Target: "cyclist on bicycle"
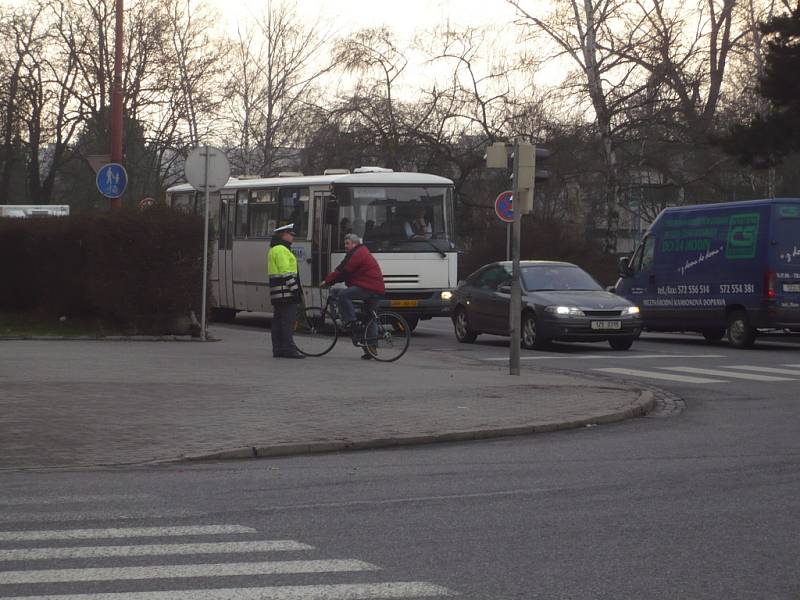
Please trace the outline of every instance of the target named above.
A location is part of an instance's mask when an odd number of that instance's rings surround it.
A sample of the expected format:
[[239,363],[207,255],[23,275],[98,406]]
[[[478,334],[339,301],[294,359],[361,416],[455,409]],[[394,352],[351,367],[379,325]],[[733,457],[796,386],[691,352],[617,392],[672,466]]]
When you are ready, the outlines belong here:
[[[344,247],[347,253],[341,263],[325,279],[321,287],[327,287],[342,280],[348,287],[337,294],[336,301],[340,314],[344,322],[344,330],[352,332],[356,327],[356,315],[352,300],[360,300],[367,301],[381,298],[385,293],[385,288],[382,272],[378,263],[358,235],[351,233],[344,236]],[[376,332],[367,331],[367,343],[375,339]],[[365,347],[363,358],[368,360],[371,356]]]

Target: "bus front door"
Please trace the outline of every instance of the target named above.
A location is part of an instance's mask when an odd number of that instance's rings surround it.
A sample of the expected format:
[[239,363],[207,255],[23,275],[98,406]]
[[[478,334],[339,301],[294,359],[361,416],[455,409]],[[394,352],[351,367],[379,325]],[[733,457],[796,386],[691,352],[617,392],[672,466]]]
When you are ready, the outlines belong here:
[[[323,192],[315,191],[313,195],[312,239],[311,266],[312,279],[311,277],[312,290],[318,290],[320,285],[331,269],[330,257],[333,240],[333,231],[329,216],[334,215],[338,216],[338,204],[328,191]],[[320,299],[311,298],[306,299],[316,304],[321,304]]]

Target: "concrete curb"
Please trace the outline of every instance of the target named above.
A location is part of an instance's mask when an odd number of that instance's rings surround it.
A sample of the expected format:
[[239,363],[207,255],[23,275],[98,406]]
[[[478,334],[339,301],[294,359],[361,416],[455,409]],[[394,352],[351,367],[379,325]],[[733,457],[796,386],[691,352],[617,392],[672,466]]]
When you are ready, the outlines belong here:
[[422,435],[404,435],[387,438],[373,438],[267,445],[237,448],[186,456],[154,462],[159,463],[194,462],[252,458],[282,457],[333,452],[387,448],[438,443],[467,441],[526,435],[572,429],[591,425],[616,422],[645,415],[656,407],[655,394],[649,390],[641,391],[635,404],[621,411],[596,417],[576,419],[568,421],[506,427],[453,431]]
[[[151,342],[155,341],[162,342],[199,342],[203,341],[199,337],[174,335],[167,335],[163,336],[0,336],[0,341],[96,341],[100,342],[105,341],[114,341],[135,342],[142,341]],[[208,337],[207,342],[220,341],[219,339]]]

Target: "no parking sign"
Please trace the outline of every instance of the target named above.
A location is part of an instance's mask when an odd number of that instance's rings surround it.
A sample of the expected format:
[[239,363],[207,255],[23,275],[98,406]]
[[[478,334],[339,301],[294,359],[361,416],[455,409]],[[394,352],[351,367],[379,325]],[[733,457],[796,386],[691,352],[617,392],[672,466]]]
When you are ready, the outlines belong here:
[[514,219],[513,214],[513,192],[509,191],[505,191],[498,195],[495,201],[495,212],[500,220],[507,223],[512,223]]

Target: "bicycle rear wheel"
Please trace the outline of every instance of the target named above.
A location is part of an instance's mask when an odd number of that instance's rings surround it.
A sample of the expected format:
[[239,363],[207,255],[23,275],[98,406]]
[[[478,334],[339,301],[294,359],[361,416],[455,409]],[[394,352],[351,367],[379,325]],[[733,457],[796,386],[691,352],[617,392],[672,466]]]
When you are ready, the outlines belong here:
[[403,317],[398,314],[389,312],[382,312],[368,321],[364,334],[367,352],[378,361],[389,362],[397,360],[404,355],[410,345],[411,329]]
[[307,356],[318,357],[327,354],[335,345],[338,338],[338,331],[330,311],[321,307],[306,307],[298,316],[294,324],[294,341],[298,351]]

